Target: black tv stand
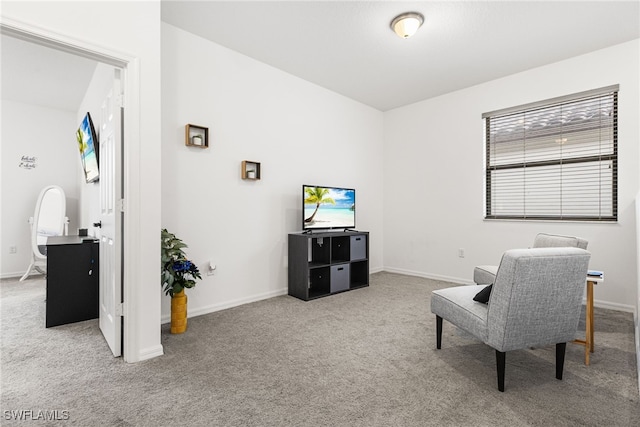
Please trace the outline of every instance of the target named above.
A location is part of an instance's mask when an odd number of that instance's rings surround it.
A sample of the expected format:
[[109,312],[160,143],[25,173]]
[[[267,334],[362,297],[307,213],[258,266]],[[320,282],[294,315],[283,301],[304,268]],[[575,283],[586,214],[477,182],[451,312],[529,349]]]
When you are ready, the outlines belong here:
[[368,241],[369,233],[355,230],[327,231],[312,233],[308,230],[301,233],[291,233],[288,237],[288,294],[306,301],[354,289],[369,286],[369,248]]

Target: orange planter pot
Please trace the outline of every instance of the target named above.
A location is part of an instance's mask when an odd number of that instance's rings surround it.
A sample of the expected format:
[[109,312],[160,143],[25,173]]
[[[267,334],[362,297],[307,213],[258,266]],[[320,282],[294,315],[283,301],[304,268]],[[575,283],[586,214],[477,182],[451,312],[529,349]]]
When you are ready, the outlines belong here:
[[171,325],[170,332],[173,334],[177,334],[184,333],[187,328],[187,297],[183,289],[181,292],[174,294],[171,300]]

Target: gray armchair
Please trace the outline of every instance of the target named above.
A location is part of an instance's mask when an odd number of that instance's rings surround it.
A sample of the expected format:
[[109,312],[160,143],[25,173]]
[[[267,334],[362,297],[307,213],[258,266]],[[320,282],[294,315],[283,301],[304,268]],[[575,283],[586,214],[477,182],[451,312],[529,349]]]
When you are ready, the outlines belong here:
[[586,276],[591,253],[581,248],[554,248],[513,249],[504,253],[487,304],[474,301],[474,297],[478,292],[478,286],[459,286],[433,291],[431,301],[431,312],[436,315],[437,348],[441,350],[443,318],[496,350],[498,390],[504,391],[506,351],[551,345],[556,345],[556,379],[562,379],[566,342],[573,340],[577,331]]
[[[534,239],[533,248],[554,247],[575,247],[587,250],[588,241],[578,237],[565,236],[561,235],[555,235],[543,233],[538,233]],[[485,285],[494,283],[498,266],[490,265],[481,265],[474,268],[474,282],[479,285]]]

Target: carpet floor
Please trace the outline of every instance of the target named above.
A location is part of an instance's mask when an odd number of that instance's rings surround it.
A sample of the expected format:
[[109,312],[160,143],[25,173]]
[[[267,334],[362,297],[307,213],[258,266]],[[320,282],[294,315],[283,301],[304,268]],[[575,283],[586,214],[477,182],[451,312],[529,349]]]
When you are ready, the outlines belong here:
[[371,275],[369,287],[308,302],[285,295],[189,319],[189,328],[184,335],[170,335],[168,325],[161,326],[164,356],[131,365],[111,356],[96,319],[45,329],[45,280],[0,280],[0,348],[1,426],[15,426],[434,426],[640,426],[640,410],[632,314],[595,308],[595,347],[590,366],[584,365],[584,346],[568,344],[563,381],[555,380],[555,347],[508,352],[504,393],[497,392],[495,351],[445,322],[442,350],[435,350],[435,319],[429,310],[430,292],[453,284],[384,272]]

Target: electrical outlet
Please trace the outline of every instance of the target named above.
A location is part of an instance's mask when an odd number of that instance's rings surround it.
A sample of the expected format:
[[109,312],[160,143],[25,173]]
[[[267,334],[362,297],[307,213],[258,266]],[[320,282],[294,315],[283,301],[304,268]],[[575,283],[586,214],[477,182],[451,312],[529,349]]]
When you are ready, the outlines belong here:
[[458,251],[458,257],[460,258],[464,258],[465,256],[465,250],[463,248],[459,248]]
[[16,254],[17,252],[17,246],[10,246],[9,249],[9,254]]
[[208,276],[211,276],[215,274],[215,271],[217,267],[216,264],[210,261],[208,266],[207,273]]

